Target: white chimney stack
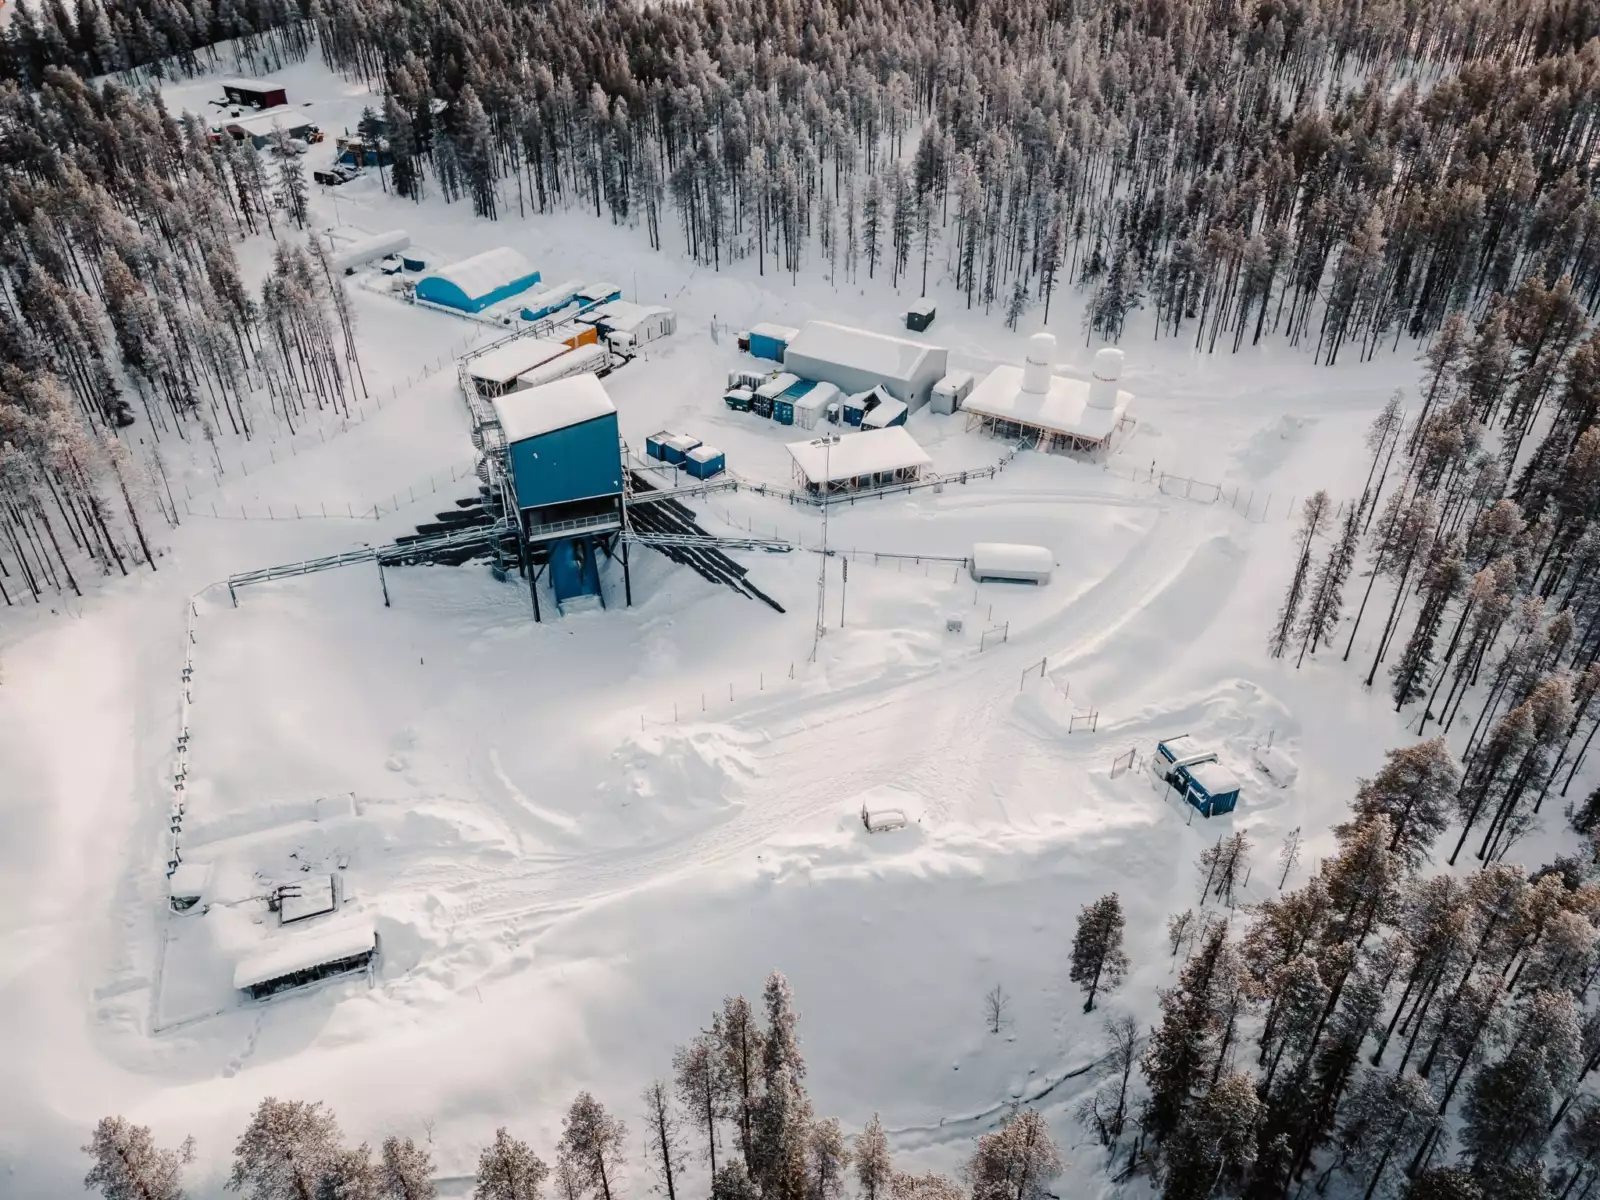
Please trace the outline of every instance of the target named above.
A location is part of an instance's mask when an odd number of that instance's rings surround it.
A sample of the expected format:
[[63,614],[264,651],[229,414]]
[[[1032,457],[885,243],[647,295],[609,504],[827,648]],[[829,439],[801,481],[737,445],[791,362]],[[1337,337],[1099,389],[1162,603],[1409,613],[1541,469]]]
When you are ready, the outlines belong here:
[[1049,393],[1053,365],[1055,360],[1056,338],[1048,332],[1038,332],[1030,338],[1024,366],[1022,388],[1023,393],[1043,395]]
[[1089,408],[1109,410],[1115,408],[1119,389],[1118,385],[1124,360],[1124,352],[1118,348],[1106,347],[1097,351],[1094,358],[1088,403]]

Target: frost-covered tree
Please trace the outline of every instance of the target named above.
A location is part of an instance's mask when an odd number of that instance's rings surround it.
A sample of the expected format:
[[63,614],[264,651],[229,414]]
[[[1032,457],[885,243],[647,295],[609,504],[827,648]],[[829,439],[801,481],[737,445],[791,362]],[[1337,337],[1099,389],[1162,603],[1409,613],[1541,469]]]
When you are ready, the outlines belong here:
[[593,1192],[598,1200],[611,1200],[624,1162],[624,1147],[627,1132],[625,1124],[609,1114],[591,1094],[585,1091],[578,1093],[563,1120],[563,1132],[558,1151],[573,1167],[583,1187]]
[[1128,968],[1128,958],[1122,947],[1126,921],[1118,895],[1113,892],[1081,908],[1071,954],[1070,978],[1082,988],[1086,995],[1084,1012],[1092,1012],[1096,995],[1102,990],[1113,990],[1120,984]]
[[812,1119],[811,1105],[804,1088],[805,1064],[799,1048],[797,1030],[798,1014],[794,1011],[792,993],[784,976],[775,970],[766,981],[763,997],[767,1021],[762,1042],[761,1074],[762,1086],[752,1125],[752,1156],[755,1166],[752,1175],[766,1200],[803,1200],[806,1188],[806,1145]]
[[181,1200],[184,1194],[181,1179],[183,1168],[193,1160],[193,1139],[187,1139],[176,1149],[165,1149],[156,1144],[149,1127],[134,1125],[119,1116],[102,1118],[97,1124],[90,1141],[83,1149],[94,1162],[84,1181],[85,1189],[97,1190],[106,1200]]
[[1348,1149],[1343,1161],[1345,1169],[1363,1189],[1364,1200],[1394,1194],[1403,1185],[1403,1167],[1423,1142],[1435,1134],[1440,1119],[1436,1099],[1428,1084],[1410,1071],[1397,1075],[1370,1069],[1352,1090],[1342,1115],[1342,1138]]
[[857,1182],[864,1200],[881,1200],[893,1172],[887,1137],[879,1115],[875,1112],[861,1133],[855,1135],[853,1156]]
[[437,1189],[433,1179],[433,1162],[429,1150],[416,1145],[411,1138],[401,1138],[391,1135],[383,1141],[379,1168],[383,1200],[435,1200]]
[[980,1136],[965,1171],[972,1200],[1047,1200],[1050,1182],[1060,1174],[1064,1165],[1060,1152],[1043,1117],[1033,1109],[1022,1109],[1012,1114],[998,1131]]
[[[506,1128],[502,1127],[497,1130],[494,1141],[481,1152],[475,1178],[473,1200],[541,1200],[543,1183],[550,1174],[550,1168],[536,1155],[528,1144],[510,1136]],[[571,1200],[564,1196],[560,1200]]]
[[717,1014],[712,1031],[700,1033],[693,1041],[675,1051],[673,1063],[676,1094],[687,1118],[704,1136],[709,1174],[714,1178],[717,1172],[716,1160],[718,1124],[729,1112],[727,1080],[719,1050],[721,1014]]
[[1443,736],[1386,752],[1383,766],[1373,778],[1360,780],[1352,807],[1352,825],[1379,814],[1389,817],[1391,832],[1389,848],[1414,873],[1425,863],[1437,838],[1448,826],[1461,780],[1459,768]]
[[270,1096],[262,1101],[236,1144],[228,1189],[248,1195],[249,1200],[320,1200],[318,1193],[324,1178],[340,1164],[340,1132],[336,1117],[319,1102],[282,1101]]
[[1274,658],[1282,657],[1293,633],[1305,595],[1314,541],[1323,531],[1329,518],[1330,503],[1326,491],[1319,491],[1303,503],[1301,524],[1296,535],[1297,554],[1295,566],[1276,625],[1269,639],[1269,647]]
[[1132,1071],[1138,1062],[1139,1026],[1133,1017],[1125,1014],[1106,1020],[1105,1027],[1108,1043],[1108,1051],[1102,1062],[1104,1078],[1080,1103],[1077,1109],[1078,1119],[1097,1136],[1102,1145],[1114,1147],[1120,1139],[1126,1124]]
[[1167,1147],[1163,1169],[1163,1200],[1200,1200],[1215,1195],[1218,1186],[1235,1184],[1255,1157],[1257,1128],[1262,1108],[1253,1080],[1243,1072],[1224,1073],[1195,1103]]
[[720,1018],[711,1031],[718,1044],[719,1074],[739,1130],[740,1146],[747,1172],[753,1172],[753,1119],[761,1087],[761,1067],[765,1038],[744,996],[726,997]]
[[667,1084],[661,1080],[654,1080],[643,1090],[642,1099],[645,1106],[647,1160],[653,1173],[657,1176],[668,1200],[676,1200],[676,1180],[682,1173],[682,1157],[680,1124],[673,1110]]
[[807,1180],[807,1200],[841,1200],[844,1195],[845,1174],[851,1160],[851,1151],[846,1144],[842,1128],[837,1118],[826,1118],[814,1122],[808,1132],[805,1152]]

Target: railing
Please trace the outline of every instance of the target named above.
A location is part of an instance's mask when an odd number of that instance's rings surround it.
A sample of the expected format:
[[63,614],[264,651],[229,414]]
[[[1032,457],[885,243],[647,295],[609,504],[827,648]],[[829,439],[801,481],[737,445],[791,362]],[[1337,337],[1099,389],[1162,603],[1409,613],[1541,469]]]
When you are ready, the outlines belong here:
[[528,540],[541,540],[565,533],[587,530],[620,528],[621,524],[620,518],[614,514],[607,514],[566,520],[531,527],[526,534]]

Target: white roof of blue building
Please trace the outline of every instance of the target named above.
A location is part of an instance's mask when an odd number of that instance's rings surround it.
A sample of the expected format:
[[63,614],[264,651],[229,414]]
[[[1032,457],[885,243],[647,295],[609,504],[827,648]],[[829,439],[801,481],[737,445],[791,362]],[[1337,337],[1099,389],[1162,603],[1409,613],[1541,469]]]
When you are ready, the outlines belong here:
[[574,426],[617,411],[597,376],[586,372],[494,398],[495,413],[508,444]]
[[1211,796],[1219,796],[1238,791],[1241,785],[1238,779],[1230,769],[1215,761],[1210,761],[1186,767],[1189,777]]
[[935,348],[905,339],[822,321],[810,321],[789,344],[787,354],[816,359],[854,368],[881,378],[908,382],[914,379],[924,359],[935,352]]
[[454,284],[470,299],[477,299],[533,273],[533,268],[522,254],[508,247],[497,247],[430,272],[431,276]]
[[240,989],[249,988],[320,966],[372,952],[376,946],[374,923],[370,919],[358,918],[353,920],[323,925],[318,929],[280,934],[269,949],[241,960],[235,969],[234,986]]

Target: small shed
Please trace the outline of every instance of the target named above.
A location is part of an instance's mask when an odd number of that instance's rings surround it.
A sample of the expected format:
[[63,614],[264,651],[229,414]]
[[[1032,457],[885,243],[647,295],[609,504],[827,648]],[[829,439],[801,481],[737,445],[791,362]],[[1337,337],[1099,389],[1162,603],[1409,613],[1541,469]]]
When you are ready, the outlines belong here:
[[749,412],[752,406],[753,393],[750,389],[743,387],[733,387],[726,391],[723,398],[727,406],[734,411]]
[[836,403],[840,395],[839,390],[835,385],[827,383],[818,383],[808,390],[793,397],[793,407],[794,423],[801,428],[814,428],[821,423],[825,416],[829,405]]
[[580,314],[577,319],[581,322],[595,326],[602,335],[627,334],[635,347],[673,333],[676,328],[676,316],[672,309],[660,306],[645,306],[622,300],[612,300]]
[[789,343],[796,337],[799,331],[795,328],[766,323],[753,325],[748,333],[749,345],[749,352],[752,356],[782,363]]
[[673,434],[664,441],[663,446],[664,460],[675,465],[684,463],[689,452],[701,444],[699,439],[686,434]]
[[880,398],[878,403],[871,406],[864,414],[861,422],[863,429],[887,428],[893,426],[905,424],[908,414],[907,407],[904,402],[890,397]]
[[1188,776],[1187,800],[1205,817],[1231,813],[1237,805],[1241,784],[1231,770],[1215,760],[1183,768],[1183,772]]
[[664,430],[646,437],[646,453],[648,457],[661,461],[666,461],[665,445],[668,440],[675,436],[672,432]]
[[702,480],[712,478],[725,470],[725,454],[717,448],[702,443],[687,451],[685,455],[685,468],[688,474]]
[[222,79],[221,86],[227,103],[235,105],[246,105],[257,108],[268,108],[287,104],[286,87],[273,81],[247,78]]
[[1237,805],[1241,784],[1233,772],[1221,764],[1216,753],[1199,747],[1187,733],[1158,742],[1158,755],[1152,761],[1152,770],[1169,786],[1206,817],[1232,812]]
[[975,581],[1027,582],[1041,585],[1049,582],[1054,565],[1053,555],[1049,549],[1035,545],[987,542],[974,544],[970,572]]
[[619,285],[608,282],[595,282],[581,285],[577,295],[579,302],[585,304],[603,304],[620,299],[621,295],[621,289]]
[[919,332],[925,331],[933,323],[936,313],[935,306],[932,301],[924,299],[910,306],[905,317],[905,325],[908,330]]
[[223,127],[235,140],[241,142],[248,140],[257,150],[264,149],[274,142],[280,132],[290,139],[310,143],[321,140],[321,130],[311,119],[297,110],[286,108],[272,108],[225,122]]
[[975,379],[971,372],[957,369],[949,372],[934,386],[930,394],[930,403],[934,412],[949,415],[960,409],[967,396],[971,393],[975,384]]
[[579,280],[569,280],[559,284],[543,287],[525,296],[521,315],[525,321],[539,321],[577,302],[578,293],[583,285]]
[[844,424],[858,427],[862,424],[866,410],[869,391],[843,397],[841,404],[842,417]]

